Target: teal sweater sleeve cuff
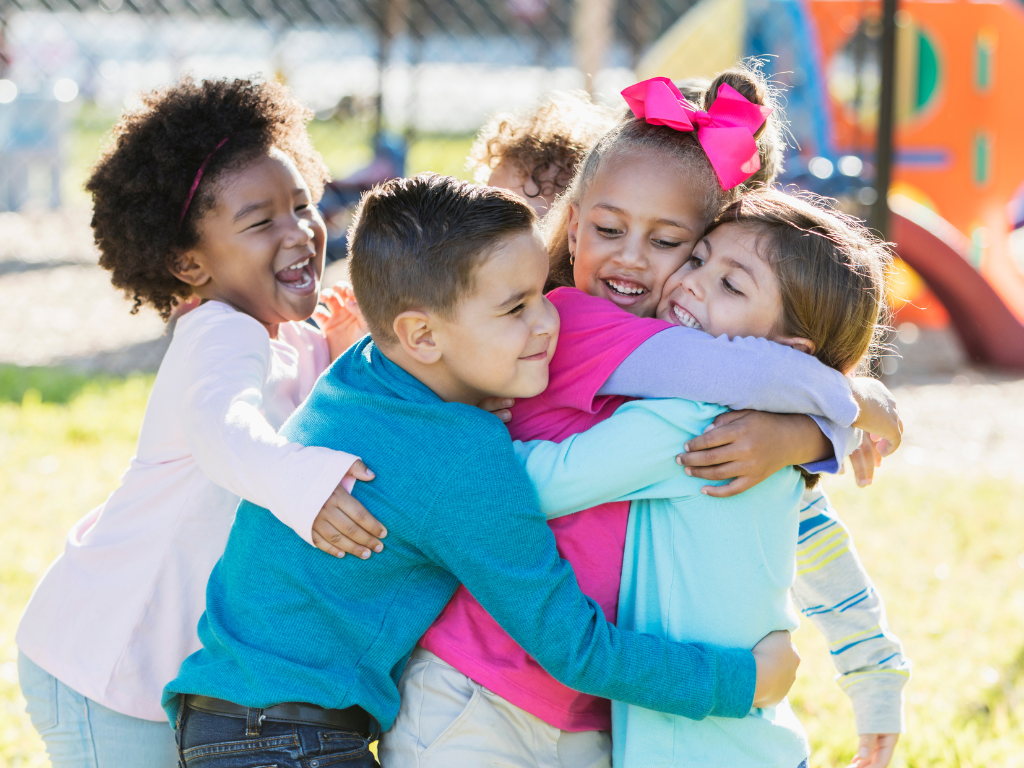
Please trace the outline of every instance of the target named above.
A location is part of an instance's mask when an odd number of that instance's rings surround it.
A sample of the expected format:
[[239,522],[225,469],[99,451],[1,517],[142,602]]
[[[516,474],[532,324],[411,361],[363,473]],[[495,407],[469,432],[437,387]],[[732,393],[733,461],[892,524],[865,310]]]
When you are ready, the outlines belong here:
[[734,718],[743,718],[752,710],[757,675],[755,661],[751,651],[720,648],[718,652],[718,662],[713,706],[708,714],[712,716]]

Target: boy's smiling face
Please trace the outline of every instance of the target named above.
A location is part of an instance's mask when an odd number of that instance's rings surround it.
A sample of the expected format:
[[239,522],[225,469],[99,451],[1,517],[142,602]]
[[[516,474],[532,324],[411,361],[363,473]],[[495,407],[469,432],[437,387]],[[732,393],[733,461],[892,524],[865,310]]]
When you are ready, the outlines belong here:
[[548,367],[557,342],[559,320],[557,312],[543,294],[548,271],[547,250],[537,228],[507,237],[474,271],[472,289],[458,304],[451,319],[432,313],[433,339],[442,354],[439,361],[449,382],[446,392],[438,392],[445,400],[476,404],[487,397],[527,398],[537,395],[547,387]]

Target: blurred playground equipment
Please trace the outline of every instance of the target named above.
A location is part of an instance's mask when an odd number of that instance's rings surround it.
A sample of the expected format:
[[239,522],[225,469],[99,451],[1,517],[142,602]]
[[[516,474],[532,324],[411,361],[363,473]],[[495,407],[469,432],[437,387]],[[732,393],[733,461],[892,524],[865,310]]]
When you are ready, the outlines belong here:
[[[44,198],[52,209],[58,207],[61,201],[60,185],[67,128],[67,105],[54,96],[36,94],[22,95],[20,99],[12,82],[0,80],[0,166],[5,170],[0,176],[0,210],[17,210],[32,196]],[[57,88],[58,94],[64,94]]]
[[[1015,0],[931,2],[927,0],[901,0],[896,19],[895,155],[888,201],[891,213],[889,233],[900,258],[894,270],[892,300],[899,321],[930,327],[953,326],[973,361],[1006,368],[1024,368],[1024,140],[1020,137],[1024,116],[1014,53],[1024,50],[1024,6]],[[859,215],[876,200],[873,182],[881,74],[881,4],[875,0],[701,0],[656,42],[638,64],[637,76],[706,77],[746,56],[764,56],[766,70],[785,88],[786,110],[795,142],[788,155],[785,181],[835,198]]]

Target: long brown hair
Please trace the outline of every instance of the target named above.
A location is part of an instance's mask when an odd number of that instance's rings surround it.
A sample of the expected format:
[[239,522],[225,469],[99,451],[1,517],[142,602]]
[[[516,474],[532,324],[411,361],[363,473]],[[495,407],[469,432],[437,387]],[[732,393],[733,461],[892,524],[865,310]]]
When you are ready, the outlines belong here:
[[815,345],[814,355],[823,363],[844,373],[853,371],[878,344],[886,319],[885,294],[885,276],[893,258],[888,245],[879,239],[859,221],[826,207],[824,201],[807,195],[795,196],[768,188],[748,193],[725,209],[710,228],[734,222],[755,234],[759,254],[772,268],[779,282],[783,311],[775,331],[779,335],[807,338]]
[[[611,157],[620,153],[658,151],[676,160],[679,170],[699,193],[703,227],[711,223],[724,206],[746,191],[770,183],[781,170],[783,143],[781,111],[775,103],[775,92],[765,77],[757,60],[751,60],[719,74],[701,95],[700,107],[706,111],[714,103],[720,86],[727,83],[752,102],[773,107],[774,111],[756,136],[761,162],[761,171],[744,184],[732,190],[723,190],[704,151],[693,132],[680,132],[666,126],[651,125],[627,112],[617,125],[604,134],[587,154],[564,193],[559,197],[543,222],[550,260],[550,268],[547,289],[574,285],[568,231],[570,206],[579,205],[602,165]],[[687,96],[696,92],[689,89]]]

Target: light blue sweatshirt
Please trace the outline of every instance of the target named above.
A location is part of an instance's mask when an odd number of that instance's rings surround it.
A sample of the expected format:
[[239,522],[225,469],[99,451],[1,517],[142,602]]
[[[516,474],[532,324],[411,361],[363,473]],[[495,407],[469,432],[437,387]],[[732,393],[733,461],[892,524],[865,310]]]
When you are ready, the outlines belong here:
[[[622,492],[620,498],[633,500],[628,528],[619,604],[618,626],[676,641],[699,641],[750,648],[772,630],[795,629],[799,622],[788,595],[794,580],[802,480],[796,471],[786,468],[736,498],[718,499],[699,493],[706,481],[679,473],[674,479],[653,483],[637,493],[638,477],[657,477],[660,462],[671,462],[687,440],[701,433],[724,408],[683,400],[644,400],[625,404],[611,418],[561,443],[533,441],[515,446],[537,489],[542,509],[550,519],[588,507],[591,500]],[[707,768],[795,768],[809,755],[805,733],[786,702],[774,709],[754,709],[744,718],[730,721],[716,716],[694,721],[615,701],[613,705],[613,753],[616,768],[684,766]],[[615,445],[617,458],[610,457],[608,445]]]

